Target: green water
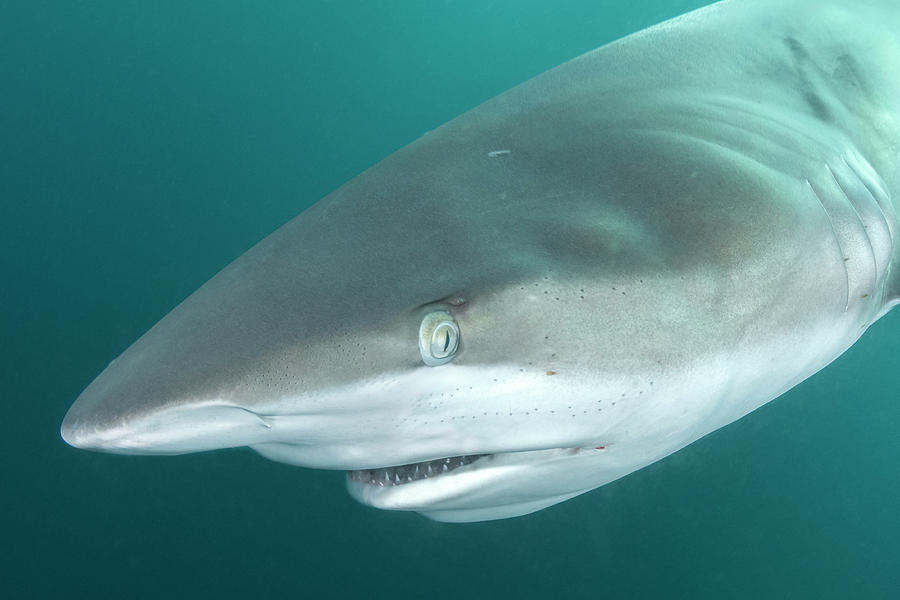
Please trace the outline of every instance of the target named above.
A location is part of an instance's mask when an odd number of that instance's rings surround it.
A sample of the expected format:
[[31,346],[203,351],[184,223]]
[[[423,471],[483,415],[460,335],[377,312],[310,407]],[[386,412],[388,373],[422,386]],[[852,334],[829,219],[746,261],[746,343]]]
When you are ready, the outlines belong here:
[[105,456],[68,448],[58,437],[58,426],[69,404],[106,364],[185,296],[260,238],[353,175],[424,132],[526,78],[607,41],[705,3],[698,1],[459,1],[449,0],[241,2],[0,0],[0,306],[2,310],[2,450],[0,598],[410,597],[445,598],[891,598],[900,590],[900,485],[900,408],[897,404],[900,311],[888,316],[833,366],[764,408],[660,463],[587,495],[524,518],[468,525],[439,525],[412,514],[388,513],[359,506],[343,492],[343,474],[287,467],[239,450],[171,458]]

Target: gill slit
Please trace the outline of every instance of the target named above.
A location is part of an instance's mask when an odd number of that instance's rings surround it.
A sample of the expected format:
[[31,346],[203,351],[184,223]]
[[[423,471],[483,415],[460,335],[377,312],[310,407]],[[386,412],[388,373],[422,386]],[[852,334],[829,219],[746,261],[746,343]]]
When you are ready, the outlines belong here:
[[807,177],[803,179],[819,203],[825,215],[830,227],[836,244],[838,248],[842,263],[845,271],[846,292],[845,313],[849,308],[850,286],[850,279],[845,252],[833,223],[833,219],[828,211],[822,198],[812,183]]
[[872,181],[872,184],[878,187],[877,194],[860,172],[860,171],[850,163],[842,153],[841,159],[851,172],[855,175],[857,179],[868,193],[878,208],[885,226],[889,234],[890,240],[890,256],[893,256],[894,245],[895,241],[895,233],[893,225],[886,213],[881,198],[888,195],[877,181]]
[[873,268],[874,276],[872,280],[872,286],[868,293],[869,295],[874,296],[877,286],[878,267],[875,248],[869,235],[868,229],[865,224],[855,203],[839,180],[836,174],[830,165],[826,163],[826,167],[835,183],[846,199],[848,203],[853,210],[861,227],[870,250],[870,256]]

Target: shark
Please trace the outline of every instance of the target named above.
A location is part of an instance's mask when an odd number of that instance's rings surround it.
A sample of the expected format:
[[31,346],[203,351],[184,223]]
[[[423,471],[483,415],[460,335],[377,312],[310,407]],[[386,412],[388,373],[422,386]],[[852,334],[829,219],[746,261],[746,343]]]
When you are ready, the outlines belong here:
[[73,403],[61,424],[61,437],[74,447],[121,454],[168,455],[247,446],[269,459],[303,467],[346,471],[346,489],[361,503],[383,509],[411,511],[445,522],[484,521],[528,514],[597,488],[662,459],[777,397],[834,361],[900,299],[897,199],[900,184],[900,4],[894,0],[726,0],[646,29],[564,63],[465,113],[392,154],[307,209],[219,272],[110,363]]

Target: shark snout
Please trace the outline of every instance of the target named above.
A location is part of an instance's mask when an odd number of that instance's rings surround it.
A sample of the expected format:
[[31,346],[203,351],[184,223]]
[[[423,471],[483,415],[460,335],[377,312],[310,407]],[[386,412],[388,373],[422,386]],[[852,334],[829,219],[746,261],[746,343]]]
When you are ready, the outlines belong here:
[[116,411],[116,402],[114,398],[106,397],[95,389],[97,385],[93,385],[80,394],[68,410],[60,427],[60,435],[67,444],[78,448],[96,450],[104,450],[109,447],[113,439],[122,433],[124,421],[123,415]]
[[83,426],[77,416],[73,415],[71,408],[67,413],[60,427],[60,434],[63,440],[71,446],[84,449],[96,449],[99,445],[99,437],[92,428]]
[[60,435],[67,444],[78,448],[125,454],[177,454],[253,444],[271,441],[271,426],[252,410],[231,404],[218,397],[187,397],[175,394],[161,386],[157,388],[157,396],[151,396],[152,390],[139,379],[123,377],[112,366],[81,394],[68,411],[60,427]]
[[271,428],[264,419],[245,408],[211,402],[183,405],[146,414],[122,415],[105,419],[101,413],[80,413],[77,401],[61,423],[60,432],[63,441],[77,448],[124,454],[178,454],[257,444],[271,441],[272,435]]

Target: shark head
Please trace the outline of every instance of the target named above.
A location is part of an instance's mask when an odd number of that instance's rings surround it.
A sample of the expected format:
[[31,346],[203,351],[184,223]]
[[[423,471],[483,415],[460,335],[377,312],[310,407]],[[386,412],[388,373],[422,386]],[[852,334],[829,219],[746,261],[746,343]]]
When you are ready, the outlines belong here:
[[[595,486],[582,473],[592,461],[607,460],[614,447],[606,435],[615,422],[615,404],[637,382],[615,375],[618,363],[640,360],[621,351],[628,329],[642,327],[620,311],[637,300],[640,272],[652,270],[651,245],[626,212],[593,209],[588,187],[565,187],[568,206],[582,205],[578,222],[559,212],[554,200],[560,182],[521,177],[533,160],[495,151],[497,134],[460,136],[458,124],[430,134],[355,179],[296,218],[216,275],[117,358],[77,399],[62,424],[62,438],[76,447],[127,454],[174,454],[248,445],[266,457],[300,466],[348,470],[347,487],[362,502],[384,508],[416,510],[444,520],[479,520],[527,513]],[[594,259],[598,250],[608,255],[601,266]]]
[[[423,137],[320,201],[220,272],[124,352],[77,399],[62,424],[62,437],[73,446],[129,454],[174,454],[248,445],[269,458],[302,466],[347,470],[350,493],[377,507],[416,510],[444,520],[475,520],[524,514],[596,486],[596,477],[585,476],[593,463],[603,464],[604,479],[617,469],[611,432],[622,417],[616,410],[617,399],[652,393],[654,366],[664,362],[659,351],[626,341],[654,322],[652,273],[659,270],[652,237],[628,209],[594,202],[596,185],[617,186],[622,177],[598,172],[586,181],[577,155],[549,157],[532,151],[551,127],[580,127],[561,111],[555,123],[541,123],[526,141],[516,113],[503,103],[487,114],[477,111]],[[520,137],[511,150],[506,145],[514,128]],[[650,365],[639,377],[632,366]]]
[[[606,47],[547,72],[444,125],[374,166],[292,220],[212,278],[110,364],[72,405],[61,427],[62,438],[74,447],[128,454],[175,454],[247,446],[273,460],[307,467],[346,470],[348,490],[359,501],[381,508],[417,511],[440,521],[475,521],[521,515],[562,501],[647,465],[772,399],[836,358],[885,310],[896,219],[881,172],[894,163],[854,133],[859,114],[842,117],[842,89],[816,84],[804,62],[817,55],[816,38],[795,31],[788,46],[765,25],[725,41],[767,50],[734,55],[734,64],[670,70],[662,88],[657,73],[685,48],[697,53],[730,22],[769,23],[751,6],[727,2],[686,21]],[[887,121],[880,87],[855,85],[852,68],[840,82],[866,98],[852,105]],[[862,65],[836,43],[821,45],[851,66]]]

